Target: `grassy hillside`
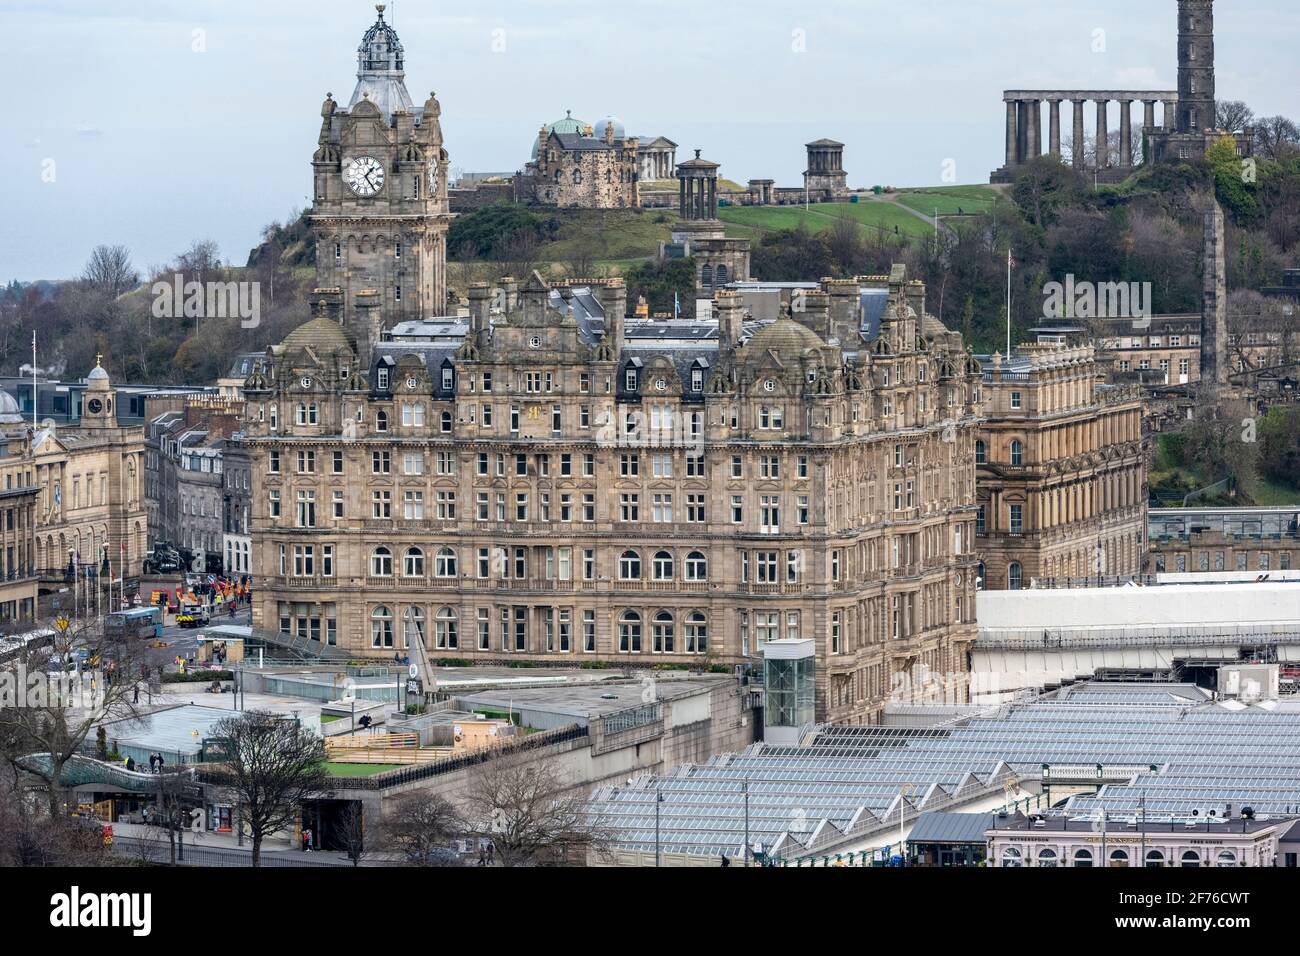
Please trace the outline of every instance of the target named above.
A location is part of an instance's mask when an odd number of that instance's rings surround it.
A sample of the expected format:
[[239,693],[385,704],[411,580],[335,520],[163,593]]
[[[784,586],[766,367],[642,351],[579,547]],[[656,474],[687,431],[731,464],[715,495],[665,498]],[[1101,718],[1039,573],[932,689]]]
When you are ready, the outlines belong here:
[[939,216],[967,215],[989,211],[996,204],[1000,192],[989,186],[978,185],[960,186],[955,185],[939,187],[902,190],[896,194],[896,202],[932,217],[937,207]]
[[811,232],[820,232],[834,225],[837,219],[849,217],[865,228],[874,231],[881,228],[909,237],[922,237],[932,234],[934,227],[895,204],[881,201],[865,201],[857,203],[814,203],[806,209],[802,206],[727,207],[719,208],[718,215],[723,222],[741,227],[745,231],[728,229],[728,234],[753,236],[754,232],[766,232],[797,228],[801,224]]

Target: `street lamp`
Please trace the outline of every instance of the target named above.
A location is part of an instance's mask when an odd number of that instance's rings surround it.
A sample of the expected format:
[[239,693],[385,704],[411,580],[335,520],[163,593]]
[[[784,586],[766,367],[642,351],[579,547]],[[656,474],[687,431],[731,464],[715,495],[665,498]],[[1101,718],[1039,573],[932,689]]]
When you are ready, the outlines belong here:
[[660,806],[664,801],[664,797],[661,789],[657,785],[655,799],[655,868],[661,867],[660,817]]

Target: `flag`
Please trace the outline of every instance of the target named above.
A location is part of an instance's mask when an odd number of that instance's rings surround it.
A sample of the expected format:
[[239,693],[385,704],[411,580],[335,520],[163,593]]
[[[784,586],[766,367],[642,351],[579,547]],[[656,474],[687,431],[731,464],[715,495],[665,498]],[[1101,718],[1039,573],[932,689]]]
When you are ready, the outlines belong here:
[[1012,269],[1017,265],[1013,257],[1010,247],[1008,250],[1007,257],[1008,269]]

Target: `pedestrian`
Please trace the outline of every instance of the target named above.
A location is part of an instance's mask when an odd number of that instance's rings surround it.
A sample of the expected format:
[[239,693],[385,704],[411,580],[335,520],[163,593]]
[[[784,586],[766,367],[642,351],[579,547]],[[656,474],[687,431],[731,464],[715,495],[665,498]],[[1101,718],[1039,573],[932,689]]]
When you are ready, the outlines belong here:
[[494,843],[489,842],[487,849],[488,853],[488,865],[492,865],[494,861]]
[[302,833],[303,851],[306,852],[311,852],[312,848],[312,832],[310,828],[305,828]]
[[156,772],[157,754],[151,753],[149,758],[150,768],[150,772]]
[[481,867],[485,865],[486,861],[486,850],[482,847],[479,848],[478,860],[477,865]]
[[138,705],[139,699],[139,684],[138,682],[134,684],[133,695],[133,703]]
[[130,772],[134,772],[135,768],[135,764],[133,758],[129,754],[126,760],[126,769]]

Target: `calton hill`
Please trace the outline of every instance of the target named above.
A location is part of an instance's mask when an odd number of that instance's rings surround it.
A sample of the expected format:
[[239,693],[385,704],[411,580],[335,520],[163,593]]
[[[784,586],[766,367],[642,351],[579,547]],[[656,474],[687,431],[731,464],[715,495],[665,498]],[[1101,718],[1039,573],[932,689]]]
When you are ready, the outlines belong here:
[[[752,277],[770,281],[806,281],[886,272],[897,261],[928,285],[927,308],[984,354],[1005,347],[1008,252],[1012,256],[1011,319],[1014,341],[1025,341],[1043,317],[1044,287],[1070,276],[1097,283],[1149,283],[1156,314],[1197,313],[1201,310],[1202,215],[1208,196],[1215,195],[1225,210],[1229,312],[1234,332],[1250,333],[1252,319],[1269,319],[1258,289],[1278,285],[1284,268],[1300,265],[1300,129],[1285,117],[1255,118],[1244,103],[1219,103],[1220,128],[1255,130],[1256,157],[1244,164],[1227,136],[1198,161],[1135,166],[1133,175],[1117,185],[1097,184],[1051,155],[1034,159],[1011,184],[863,189],[848,203],[719,208],[728,235],[752,240]],[[12,283],[0,290],[0,368],[13,375],[30,360],[33,330],[41,342],[43,372],[65,376],[94,365],[97,354],[125,380],[163,384],[212,382],[228,369],[235,355],[274,344],[307,318],[315,255],[306,220],[297,212],[263,229],[263,241],[236,266],[210,241],[198,239],[169,263],[142,267],[108,235],[92,252],[83,275],[71,280]],[[675,209],[585,210],[500,203],[457,216],[449,232],[449,287],[462,298],[472,283],[537,271],[551,279],[625,277],[633,304],[643,297],[651,315],[693,310],[694,270],[690,260],[659,261],[660,244],[669,240]],[[1161,439],[1152,478],[1164,501],[1212,485],[1242,504],[1300,501],[1292,486],[1298,431],[1280,408],[1259,422],[1257,441],[1245,443],[1201,425]],[[180,275],[187,281],[257,281],[261,290],[259,323],[245,329],[237,318],[156,317],[152,287]],[[1130,147],[1140,161],[1140,136]]]

